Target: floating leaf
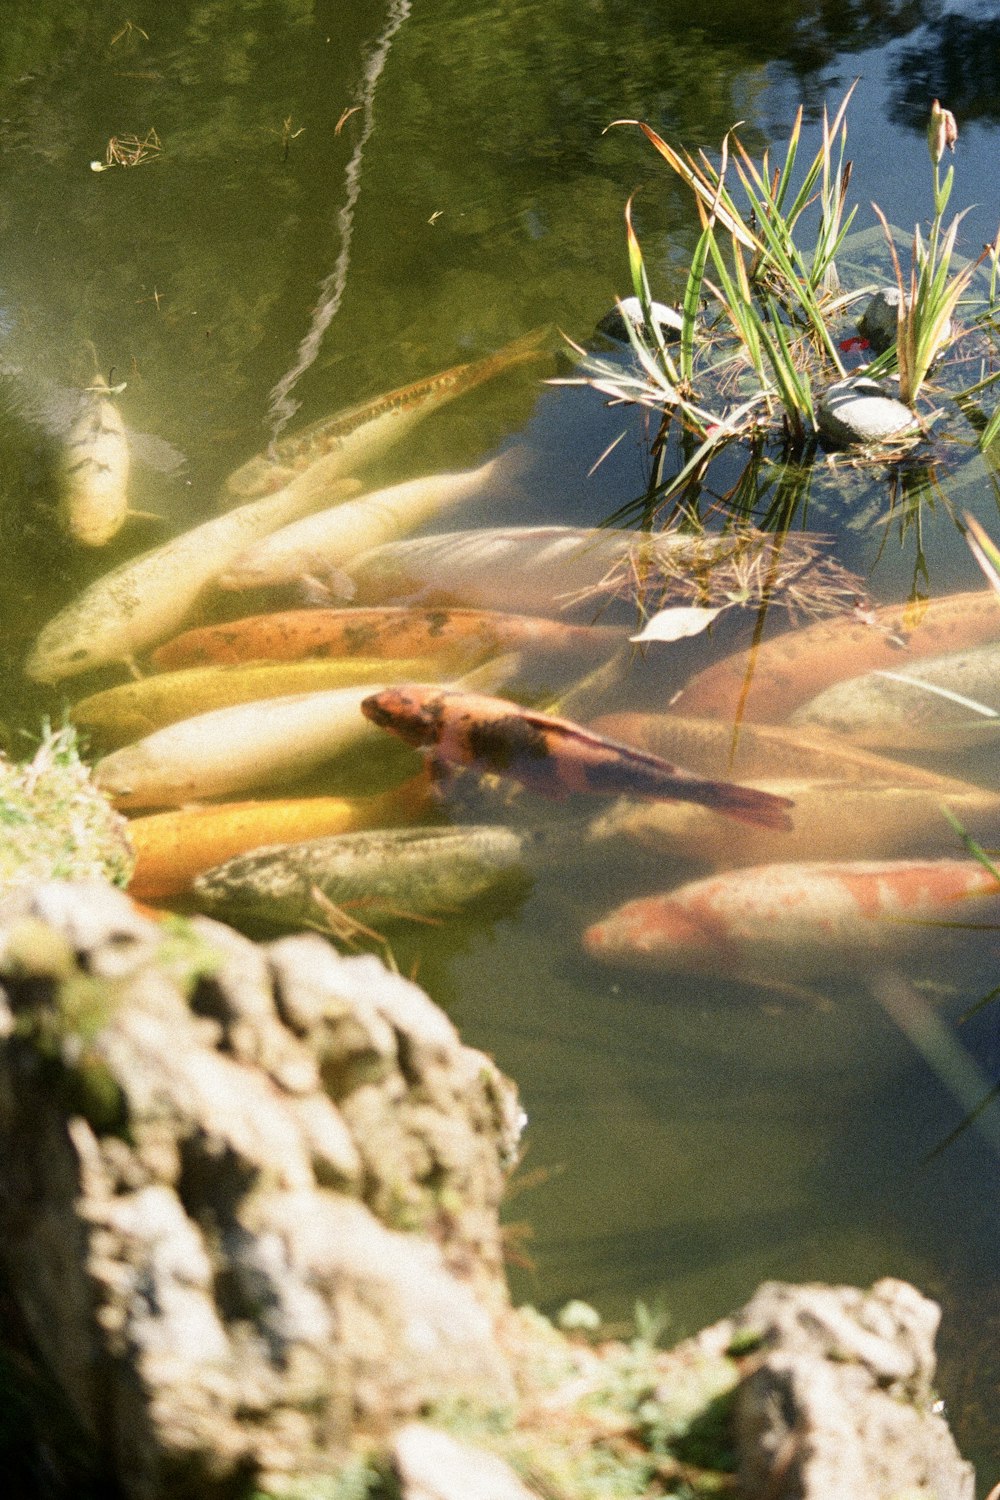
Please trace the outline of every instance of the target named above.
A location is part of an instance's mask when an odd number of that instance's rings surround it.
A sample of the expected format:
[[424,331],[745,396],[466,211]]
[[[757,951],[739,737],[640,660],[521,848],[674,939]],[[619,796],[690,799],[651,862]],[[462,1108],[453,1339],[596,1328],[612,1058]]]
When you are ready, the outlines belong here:
[[678,606],[664,609],[651,616],[639,634],[628,637],[633,642],[664,641],[669,642],[695,635],[706,629],[727,606],[708,608],[689,606]]

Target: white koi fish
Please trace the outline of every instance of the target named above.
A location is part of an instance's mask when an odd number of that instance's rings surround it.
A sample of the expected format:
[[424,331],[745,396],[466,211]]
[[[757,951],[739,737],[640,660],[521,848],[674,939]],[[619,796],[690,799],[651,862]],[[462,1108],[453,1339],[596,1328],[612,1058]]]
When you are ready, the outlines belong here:
[[343,480],[326,487],[324,495],[318,496],[308,473],[278,493],[216,517],[123,564],[97,580],[42,628],[24,668],[29,678],[50,683],[116,661],[131,661],[135,655],[167,638],[183,624],[202,593],[246,546],[333,496],[338,487],[342,494],[357,493],[357,481]]
[[338,754],[367,739],[375,741],[380,733],[361,713],[360,703],[373,692],[371,685],[278,697],[217,709],[174,723],[102,758],[95,767],[94,783],[121,808],[175,806],[205,798],[224,796],[304,776]]
[[294,522],[254,544],[232,562],[218,580],[221,587],[232,590],[285,584],[313,576],[321,581],[331,568],[339,570],[368,550],[406,534],[445,509],[485,493],[502,460],[496,458],[473,470],[421,477],[364,495]]
[[103,378],[97,376],[90,391],[92,397],[69,431],[60,469],[60,490],[57,513],[60,526],[72,539],[86,546],[102,546],[109,542],[121,528],[128,514],[127,488],[130,464],[129,446],[124,425]]

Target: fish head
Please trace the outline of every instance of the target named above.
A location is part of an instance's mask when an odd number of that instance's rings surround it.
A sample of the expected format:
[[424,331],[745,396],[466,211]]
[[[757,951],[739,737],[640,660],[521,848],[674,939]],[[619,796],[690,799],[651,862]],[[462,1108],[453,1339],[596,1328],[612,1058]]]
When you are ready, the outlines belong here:
[[628,902],[586,929],[583,935],[583,948],[591,956],[604,961],[639,967],[651,967],[666,970],[694,970],[714,964],[724,966],[725,948],[719,931],[710,929],[669,892]]
[[441,737],[443,728],[443,705],[441,690],[432,686],[403,685],[385,689],[364,699],[361,704],[362,713],[373,723],[396,734],[406,743],[415,747],[424,747],[436,744]]
[[108,658],[101,639],[95,632],[89,640],[75,631],[68,631],[60,625],[58,629],[50,628],[58,622],[53,620],[40,633],[25,663],[25,673],[31,680],[43,683],[53,683],[67,677],[83,673],[106,663]]

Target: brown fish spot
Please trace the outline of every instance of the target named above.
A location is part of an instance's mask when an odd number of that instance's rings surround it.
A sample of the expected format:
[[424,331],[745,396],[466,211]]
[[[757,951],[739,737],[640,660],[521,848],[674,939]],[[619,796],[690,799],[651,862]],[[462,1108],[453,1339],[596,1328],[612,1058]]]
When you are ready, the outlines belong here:
[[552,754],[546,731],[521,715],[512,714],[489,721],[470,724],[468,735],[469,748],[474,758],[496,772],[502,772],[516,766],[519,760],[548,760]]

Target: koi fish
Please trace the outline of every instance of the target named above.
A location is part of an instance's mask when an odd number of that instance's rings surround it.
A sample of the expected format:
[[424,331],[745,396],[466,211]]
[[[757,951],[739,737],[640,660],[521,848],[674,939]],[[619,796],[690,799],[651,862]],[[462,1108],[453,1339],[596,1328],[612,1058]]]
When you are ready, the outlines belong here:
[[995,740],[1000,732],[1000,643],[953,653],[914,663],[903,662],[893,670],[876,670],[835,683],[794,711],[792,722],[803,727],[834,732],[859,745],[905,749],[937,749],[974,742],[980,736]]
[[368,657],[438,655],[471,659],[497,651],[533,650],[550,656],[609,652],[621,643],[623,632],[613,627],[573,625],[543,618],[487,611],[407,608],[395,605],[371,608],[303,609],[254,616],[222,624],[193,628],[153,651],[151,661],[158,670],[264,661],[293,661],[304,657],[323,658],[357,655]]
[[350,568],[357,604],[376,604],[399,601],[432,605],[476,607],[559,615],[581,595],[613,597],[625,578],[630,588],[638,577],[654,587],[659,579],[722,561],[748,542],[724,535],[693,535],[679,532],[647,533],[636,530],[552,525],[548,526],[513,526],[443,533],[385,543],[358,557]]
[[[230,561],[252,542],[332,497],[328,486],[321,500],[307,474],[301,483],[210,520],[125,563],[95,581],[42,628],[25,665],[27,676],[46,684],[116,661],[130,662],[136,654],[168,637],[183,624],[203,593]],[[356,493],[357,481],[340,481],[340,493]]]
[[86,546],[98,547],[107,544],[121,528],[128,514],[127,489],[130,463],[129,444],[119,412],[109,396],[109,388],[104,378],[96,377],[90,392],[93,397],[73,425],[68,435],[61,465],[60,490],[57,513],[60,526],[69,537]]
[[592,731],[668,759],[675,756],[691,769],[707,775],[726,774],[749,778],[827,781],[847,781],[927,788],[941,796],[967,793],[968,784],[918,766],[869,752],[818,728],[751,724],[738,725],[668,713],[621,712],[597,717],[587,725]]
[[379,796],[355,798],[319,797],[229,803],[154,813],[130,819],[126,832],[135,856],[135,866],[129,885],[129,894],[144,900],[159,900],[187,892],[197,874],[266,844],[304,840],[411,820],[430,810],[430,782],[423,774]]
[[584,931],[584,949],[596,958],[618,964],[652,969],[707,973],[764,984],[819,978],[832,972],[870,966],[875,959],[896,959],[925,945],[942,943],[943,928],[919,924],[966,919],[995,921],[1000,910],[1000,884],[980,863],[967,859],[772,864],[728,871],[661,893],[628,902]]
[[191,668],[129,681],[80,699],[68,712],[73,723],[98,739],[104,747],[126,744],[165,726],[215,709],[303,693],[411,679],[418,673],[433,679],[443,668],[435,659],[354,658]]
[[313,576],[321,582],[331,569],[338,570],[377,545],[407,534],[445,509],[487,493],[502,463],[498,457],[473,470],[420,477],[380,490],[371,492],[293,522],[257,542],[230,562],[218,579],[220,588],[234,590],[282,585]]
[[378,737],[359,706],[371,692],[371,685],[280,697],[214,710],[167,726],[99,760],[94,768],[94,783],[122,809],[178,805],[210,797],[220,797],[305,776],[339,754]]
[[453,828],[376,829],[257,849],[199,875],[194,882],[194,898],[208,911],[227,920],[264,920],[268,925],[330,928],[329,902],[344,912],[345,916],[366,925],[409,918],[418,920],[462,911],[491,894],[523,892],[529,883],[524,866],[524,836],[502,826],[464,826]]
[[384,689],[362,700],[361,711],[371,721],[426,752],[432,766],[447,772],[462,767],[513,778],[529,789],[558,799],[573,793],[669,798],[698,802],[754,824],[778,829],[791,827],[786,809],[792,805],[789,800],[727,782],[706,780],[657,757],[601,737],[569,721],[527,710],[505,699],[425,685],[407,685]]
[[965,826],[976,829],[978,836],[993,835],[1000,829],[1000,795],[979,787],[952,783],[961,789],[946,796],[928,787],[754,778],[757,788],[794,800],[793,829],[788,833],[730,823],[708,808],[685,803],[622,799],[590,825],[590,836],[598,840],[624,836],[644,848],[718,868],[793,860],[884,859],[910,853],[954,853],[956,836],[942,809],[946,808]]
[[1000,599],[989,589],[947,595],[922,603],[885,606],[875,610],[870,624],[848,618],[828,619],[770,639],[757,648],[732,654],[695,675],[676,698],[676,711],[685,715],[779,722],[795,708],[843,676],[847,665],[854,674],[874,670],[907,671],[914,660],[974,647],[1000,637]]
[[515,340],[489,356],[454,367],[342,410],[278,441],[272,448],[248,461],[229,477],[226,488],[233,497],[243,499],[268,493],[281,488],[318,461],[324,462],[327,479],[348,475],[379,458],[431,412],[496,375],[523,362],[545,357],[544,341],[549,331],[543,327]]

